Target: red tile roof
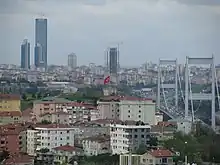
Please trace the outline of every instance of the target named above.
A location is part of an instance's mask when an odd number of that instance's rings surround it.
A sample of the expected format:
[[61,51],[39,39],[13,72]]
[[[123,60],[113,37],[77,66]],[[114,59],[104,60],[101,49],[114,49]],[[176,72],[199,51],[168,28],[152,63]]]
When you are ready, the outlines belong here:
[[20,95],[10,94],[0,94],[0,99],[3,100],[20,100]]
[[21,163],[24,164],[32,163],[34,161],[34,157],[32,157],[28,155],[15,155],[10,157],[2,163],[4,164],[2,165],[12,165]]
[[63,145],[65,146],[61,146],[53,148],[53,149],[59,151],[57,150],[70,152],[76,151],[81,149],[73,146],[67,145]]
[[31,117],[33,114],[33,109],[29,108],[23,111],[22,112],[22,116]]
[[155,157],[172,157],[173,155],[174,154],[170,151],[166,149],[158,149],[156,150],[152,150],[148,153],[151,155]]
[[0,117],[7,117],[14,116],[19,117],[17,116],[21,117],[22,115],[23,114],[19,111],[0,111]]
[[171,126],[176,126],[178,124],[176,122],[162,121],[163,122],[158,122],[158,125],[161,126],[166,126],[164,127]]

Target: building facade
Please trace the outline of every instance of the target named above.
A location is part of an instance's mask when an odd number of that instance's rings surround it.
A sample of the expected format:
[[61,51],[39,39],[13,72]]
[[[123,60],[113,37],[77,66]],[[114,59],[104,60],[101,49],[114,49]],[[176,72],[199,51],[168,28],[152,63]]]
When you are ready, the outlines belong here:
[[22,69],[26,69],[26,70],[30,69],[30,44],[27,39],[25,39],[22,44],[21,47],[21,67]]
[[[40,46],[41,46],[41,52],[42,54],[35,52],[35,66],[38,67],[45,67],[46,69],[47,65],[47,19],[43,18],[39,18],[35,20],[35,47]],[[43,56],[40,56],[41,55]]]
[[111,141],[110,141],[112,153],[115,154],[124,154],[129,152],[130,151],[137,151],[141,144],[142,145],[148,146],[149,145],[150,137],[150,130],[151,126],[142,122],[129,121],[123,122],[119,121],[121,122],[115,122],[111,124],[110,125],[110,137]]
[[0,94],[0,111],[20,111],[20,97],[19,95],[7,94]]
[[101,98],[98,102],[98,106],[99,118],[102,119],[113,119],[125,121],[127,120],[142,121],[145,123],[149,123],[151,125],[155,125],[156,123],[155,111],[156,107],[155,103],[150,99],[146,99],[131,97],[130,97],[108,96],[110,97]]
[[0,125],[11,124],[21,123],[22,121],[22,113],[19,111],[0,111]]
[[109,51],[109,68],[110,74],[117,74],[118,66],[118,52],[117,48],[110,48]]
[[33,129],[27,130],[27,147],[31,147],[28,149],[29,154],[35,155],[37,153],[35,152],[46,148],[50,150],[51,152],[53,148],[60,146],[69,145],[74,146],[74,139],[75,129],[68,126],[69,125],[55,124],[49,124],[47,125],[39,125],[37,126]]

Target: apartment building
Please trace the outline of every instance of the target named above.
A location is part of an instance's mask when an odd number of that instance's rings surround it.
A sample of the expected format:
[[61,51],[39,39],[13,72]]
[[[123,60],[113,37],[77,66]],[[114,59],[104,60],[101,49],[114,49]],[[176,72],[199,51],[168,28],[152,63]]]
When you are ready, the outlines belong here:
[[99,118],[102,119],[113,119],[125,121],[127,120],[142,121],[145,123],[149,123],[150,125],[154,125],[156,124],[156,120],[155,113],[156,106],[152,99],[140,98],[133,97],[113,96],[110,96],[102,98],[98,101],[98,106]]
[[111,142],[110,140],[111,149],[113,154],[122,154],[127,153],[130,151],[135,151],[141,146],[139,145],[144,145],[148,146],[149,145],[150,137],[150,132],[151,126],[148,124],[144,124],[143,122],[129,121],[121,122],[123,121],[115,121],[114,123],[110,124],[110,136]]
[[0,128],[0,150],[4,150],[9,152],[11,154],[16,154],[20,152],[26,152],[26,132],[24,127],[21,127],[21,125],[16,125],[10,124],[8,125],[2,125]]
[[64,111],[68,112],[70,115],[70,123],[74,123],[78,121],[82,121],[84,122],[96,120],[98,119],[98,114],[99,116],[97,108],[92,105],[88,104],[79,103],[75,102],[71,102],[71,104],[70,102]]
[[63,124],[67,124],[71,123],[69,121],[69,115],[70,117],[69,113],[61,111],[58,112],[51,113],[47,113],[40,116],[40,120],[41,122],[43,121],[47,121],[52,123]]
[[64,108],[66,108],[66,105],[71,102],[70,101],[62,98],[52,97],[47,97],[41,100],[38,100],[33,103],[33,113],[38,119],[39,117],[39,116],[44,114],[47,113],[52,113],[60,111],[63,111]]
[[27,153],[30,155],[36,155],[36,151],[39,151],[40,149],[44,149],[46,148],[50,150],[50,151],[54,148],[60,146],[69,145],[74,146],[74,140],[75,128],[71,128],[70,126],[61,124],[52,124],[44,125],[40,124],[42,125],[36,125],[34,128],[30,129],[27,130]]
[[0,111],[20,111],[20,95],[6,94],[0,94]]
[[13,124],[22,122],[22,113],[19,111],[0,111],[0,125],[11,124],[9,123]]
[[108,135],[98,135],[94,136],[85,138],[82,140],[82,144],[84,152],[85,155],[88,156],[96,156],[100,154],[102,154],[111,153],[110,146],[110,136]]

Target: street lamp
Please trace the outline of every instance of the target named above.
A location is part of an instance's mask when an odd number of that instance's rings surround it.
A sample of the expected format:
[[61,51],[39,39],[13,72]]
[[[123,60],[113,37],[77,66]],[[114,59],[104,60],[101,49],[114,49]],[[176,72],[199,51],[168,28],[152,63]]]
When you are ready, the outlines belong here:
[[[188,159],[186,154],[185,152],[185,161],[185,165],[187,165],[187,160],[188,162],[187,158]],[[183,142],[186,143],[184,144],[187,145],[187,141]],[[185,146],[185,151],[186,153],[186,146]]]

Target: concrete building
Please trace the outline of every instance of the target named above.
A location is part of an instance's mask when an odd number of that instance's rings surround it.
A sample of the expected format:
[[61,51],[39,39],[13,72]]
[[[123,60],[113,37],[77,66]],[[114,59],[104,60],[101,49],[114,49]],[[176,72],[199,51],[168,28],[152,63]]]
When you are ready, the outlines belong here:
[[22,121],[22,115],[20,111],[0,111],[0,125],[10,124],[21,123]]
[[0,94],[0,111],[20,111],[20,97],[19,95],[7,94]]
[[67,107],[65,107],[67,108],[63,110],[67,112],[70,114],[70,123],[72,123],[72,124],[78,121],[84,121],[84,122],[96,120],[100,117],[97,116],[99,115],[98,112],[97,108],[89,104],[78,103],[76,102],[71,102],[73,103],[68,103]]
[[26,152],[26,131],[23,126],[22,128],[21,125],[14,125],[10,124],[8,125],[2,125],[0,128],[0,141],[1,141],[0,145],[0,149],[3,150],[7,151],[11,154],[18,154],[20,152]]
[[77,57],[75,53],[72,53],[68,55],[68,68],[71,69],[75,69],[77,66]]
[[113,119],[125,121],[127,120],[142,121],[145,123],[149,123],[151,125],[155,125],[156,123],[155,111],[156,107],[154,102],[150,99],[139,98],[133,97],[128,97],[112,96],[108,96],[110,97],[105,97],[100,99],[98,102],[98,106],[99,118],[102,119]]
[[41,122],[43,121],[47,121],[52,123],[63,124],[67,124],[71,123],[69,121],[69,114],[65,112],[60,111],[60,112],[49,113],[41,115],[40,118]]
[[38,69],[38,67],[42,67],[47,68],[47,19],[43,18],[37,18],[35,21],[35,48],[37,47],[39,48],[40,46],[40,52],[36,52],[36,48],[35,51],[35,65]]
[[112,153],[113,154],[124,154],[129,152],[130,150],[135,151],[142,145],[148,146],[149,145],[150,135],[150,130],[151,126],[142,122],[128,121],[124,122],[120,121],[115,121],[111,124],[110,125],[110,136],[111,142],[110,142]]
[[27,147],[28,154],[33,155],[35,155],[37,150],[43,149],[46,148],[52,151],[53,148],[60,146],[69,145],[74,146],[74,139],[75,129],[68,126],[69,125],[55,124],[49,124],[47,125],[39,125],[32,129],[27,130]]
[[56,112],[63,111],[64,108],[66,108],[66,106],[70,101],[65,99],[53,97],[47,97],[41,100],[34,101],[33,106],[33,113],[39,121],[39,116],[40,116],[46,113],[52,113]]
[[99,135],[95,136],[89,137],[83,139],[82,142],[83,150],[85,155],[88,156],[96,156],[100,154],[102,154],[111,153],[110,146],[110,136],[108,135]]
[[26,69],[26,70],[30,69],[30,44],[27,39],[25,39],[22,44],[21,47],[21,67],[22,69]]

